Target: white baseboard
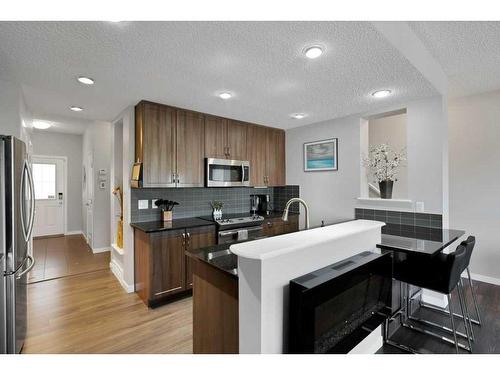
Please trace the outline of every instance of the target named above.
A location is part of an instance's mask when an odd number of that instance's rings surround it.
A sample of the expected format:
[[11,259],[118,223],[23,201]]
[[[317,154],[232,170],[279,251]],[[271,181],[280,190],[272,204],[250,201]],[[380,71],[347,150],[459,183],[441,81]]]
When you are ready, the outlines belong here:
[[[496,285],[500,285],[500,279],[498,278],[471,273],[471,277],[474,281],[475,280],[491,284]],[[462,273],[462,277],[467,277],[467,273],[463,274]]]
[[64,234],[68,236],[69,235],[83,235],[83,232],[80,230],[77,230],[73,231],[68,231]]
[[111,260],[110,264],[110,268],[113,273],[123,288],[127,293],[131,293],[134,292],[134,286],[126,283],[123,277],[123,269],[113,260]]
[[104,247],[100,248],[92,248],[92,251],[94,254],[106,252],[108,252],[112,249],[109,247]]

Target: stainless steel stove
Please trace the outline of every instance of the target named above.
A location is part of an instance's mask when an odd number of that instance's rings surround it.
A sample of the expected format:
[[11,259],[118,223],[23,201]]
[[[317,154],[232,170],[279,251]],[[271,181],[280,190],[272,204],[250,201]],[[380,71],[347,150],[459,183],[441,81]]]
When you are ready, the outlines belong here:
[[252,240],[264,237],[263,228],[264,217],[259,215],[254,215],[250,213],[244,213],[240,214],[226,214],[220,219],[210,219],[217,224],[218,234],[217,236],[218,240],[218,244],[236,243],[236,242]]
[[259,215],[249,215],[251,216],[235,217],[227,217],[220,219],[215,220],[216,223],[221,227],[226,227],[236,225],[241,226],[245,226],[258,224],[263,222],[264,221],[264,217]]

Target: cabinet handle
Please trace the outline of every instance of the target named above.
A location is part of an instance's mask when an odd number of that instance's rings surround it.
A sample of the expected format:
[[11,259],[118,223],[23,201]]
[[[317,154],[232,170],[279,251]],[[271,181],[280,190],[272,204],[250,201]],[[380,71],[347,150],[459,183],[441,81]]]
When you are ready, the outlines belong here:
[[176,181],[178,183],[180,183],[180,179],[178,174],[176,174],[176,178],[177,176]]
[[184,248],[186,245],[186,234],[184,233],[182,233],[182,238],[183,236],[182,244]]

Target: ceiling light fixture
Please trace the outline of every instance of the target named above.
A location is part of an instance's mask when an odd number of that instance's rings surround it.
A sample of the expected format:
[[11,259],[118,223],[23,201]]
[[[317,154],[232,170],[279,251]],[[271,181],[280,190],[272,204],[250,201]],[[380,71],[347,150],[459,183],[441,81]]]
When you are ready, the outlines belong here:
[[222,99],[226,100],[231,98],[232,96],[232,94],[228,92],[223,92],[219,94],[219,97]]
[[77,79],[80,83],[87,85],[93,85],[95,81],[91,78],[83,76],[79,76]]
[[302,113],[294,113],[296,114],[292,114],[291,117],[295,119],[302,119],[306,117],[306,114]]
[[42,121],[33,121],[33,126],[34,128],[44,130],[50,128],[52,125],[50,123]]
[[310,59],[315,59],[322,55],[323,53],[323,49],[319,46],[313,46],[306,48],[304,52],[306,57]]
[[372,93],[371,95],[376,98],[384,98],[388,96],[392,93],[391,90],[380,90]]
[[83,111],[83,108],[81,107],[75,106],[71,106],[70,108],[72,111],[79,112]]

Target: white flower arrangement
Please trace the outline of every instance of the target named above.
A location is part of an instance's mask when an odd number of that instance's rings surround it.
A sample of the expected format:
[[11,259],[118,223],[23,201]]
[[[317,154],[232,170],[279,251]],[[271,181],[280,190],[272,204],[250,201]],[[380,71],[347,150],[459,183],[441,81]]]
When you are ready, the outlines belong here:
[[406,153],[405,148],[398,152],[394,150],[387,144],[381,144],[370,149],[368,157],[363,158],[363,165],[371,170],[373,174],[375,182],[390,181],[397,181],[397,171],[399,167],[406,159]]

